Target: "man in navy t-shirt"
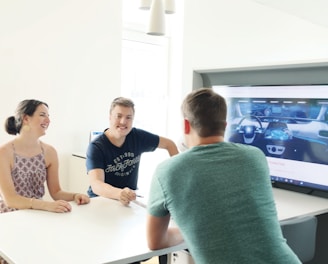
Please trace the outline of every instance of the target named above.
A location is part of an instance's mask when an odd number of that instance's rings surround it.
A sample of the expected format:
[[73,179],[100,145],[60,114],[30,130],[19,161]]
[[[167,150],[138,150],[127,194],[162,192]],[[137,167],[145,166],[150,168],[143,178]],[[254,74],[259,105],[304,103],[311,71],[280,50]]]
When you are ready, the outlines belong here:
[[134,107],[134,103],[129,99],[122,97],[118,97],[112,102],[109,115],[110,127],[90,143],[87,151],[86,164],[91,185],[88,191],[89,197],[101,196],[119,200],[122,204],[127,205],[131,201],[136,199],[136,193],[138,178],[138,172],[141,155],[144,152],[150,152],[158,148],[166,149],[171,157],[179,152],[177,147],[173,141],[167,138],[159,136],[137,128],[133,128],[133,120],[135,112]]

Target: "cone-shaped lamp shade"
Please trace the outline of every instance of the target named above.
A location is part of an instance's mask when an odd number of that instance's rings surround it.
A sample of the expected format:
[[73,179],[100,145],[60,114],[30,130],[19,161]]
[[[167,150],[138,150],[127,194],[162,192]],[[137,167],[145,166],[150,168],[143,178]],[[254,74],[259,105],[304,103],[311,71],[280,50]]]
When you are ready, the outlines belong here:
[[160,36],[165,34],[165,16],[164,5],[163,0],[152,0],[152,2],[150,12],[150,18],[148,27],[147,34],[152,35],[156,35]]
[[167,14],[171,14],[175,13],[175,0],[165,0],[164,3],[165,13]]
[[152,0],[140,0],[139,9],[145,10],[149,10],[151,6]]

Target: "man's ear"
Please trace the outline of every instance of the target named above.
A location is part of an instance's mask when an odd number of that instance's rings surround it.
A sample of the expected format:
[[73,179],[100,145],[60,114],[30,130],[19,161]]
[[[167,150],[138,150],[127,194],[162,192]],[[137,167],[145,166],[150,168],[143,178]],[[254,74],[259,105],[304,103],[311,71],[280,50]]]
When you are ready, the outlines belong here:
[[184,134],[189,134],[190,132],[190,124],[188,120],[186,119],[184,119]]

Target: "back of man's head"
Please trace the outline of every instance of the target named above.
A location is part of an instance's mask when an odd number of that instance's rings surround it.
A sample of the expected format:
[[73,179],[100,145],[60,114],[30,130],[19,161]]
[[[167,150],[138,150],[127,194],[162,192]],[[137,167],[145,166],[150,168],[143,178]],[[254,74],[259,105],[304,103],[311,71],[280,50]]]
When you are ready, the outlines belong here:
[[200,137],[207,137],[219,135],[224,137],[225,126],[226,128],[227,105],[225,99],[217,93],[210,88],[200,88],[189,93],[184,100],[181,107],[182,111],[183,117],[188,120],[192,128],[197,132]]

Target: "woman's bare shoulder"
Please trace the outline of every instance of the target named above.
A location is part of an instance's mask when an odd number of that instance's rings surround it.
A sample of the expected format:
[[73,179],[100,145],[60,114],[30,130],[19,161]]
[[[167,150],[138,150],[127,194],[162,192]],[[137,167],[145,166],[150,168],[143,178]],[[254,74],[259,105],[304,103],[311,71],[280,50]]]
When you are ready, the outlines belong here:
[[0,166],[5,166],[11,164],[12,164],[14,155],[13,142],[13,140],[10,141],[0,146]]
[[0,145],[0,152],[2,155],[9,154],[13,153],[13,140],[11,140],[7,142],[2,145]]
[[57,151],[54,146],[51,145],[42,141],[42,143],[41,141],[42,147],[45,153],[49,155],[57,155]]

